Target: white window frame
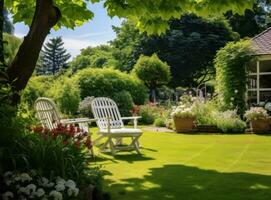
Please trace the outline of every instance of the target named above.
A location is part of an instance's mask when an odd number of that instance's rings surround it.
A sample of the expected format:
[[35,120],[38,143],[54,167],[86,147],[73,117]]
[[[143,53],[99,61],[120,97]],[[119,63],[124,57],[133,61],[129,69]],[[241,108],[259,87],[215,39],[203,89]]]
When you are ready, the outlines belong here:
[[256,81],[257,79],[257,87],[252,89],[248,89],[248,91],[256,91],[257,93],[257,104],[263,103],[261,102],[260,101],[260,92],[265,91],[270,91],[271,93],[271,88],[260,88],[260,76],[263,75],[271,75],[271,71],[269,72],[260,72],[260,62],[266,60],[270,60],[271,62],[271,56],[261,56],[263,57],[259,57],[256,63],[256,73],[249,73],[249,77],[251,75],[255,75],[257,76]]

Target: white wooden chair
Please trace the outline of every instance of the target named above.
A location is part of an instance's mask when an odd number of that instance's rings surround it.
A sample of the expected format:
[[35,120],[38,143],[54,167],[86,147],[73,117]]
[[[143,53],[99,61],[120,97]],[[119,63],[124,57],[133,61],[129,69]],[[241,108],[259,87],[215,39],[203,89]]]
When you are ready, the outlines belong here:
[[[89,125],[90,123],[95,121],[95,120],[87,118],[64,119],[61,119],[61,115],[57,108],[56,104],[51,99],[44,97],[40,97],[35,101],[34,106],[34,111],[35,109],[37,119],[41,122],[41,124],[45,129],[45,127],[51,130],[55,128],[56,128],[59,123],[68,125],[72,124],[76,124],[83,132],[87,132],[91,137],[91,135],[89,132]],[[93,151],[93,147],[91,150],[92,155],[94,155]]]
[[[140,149],[138,140],[142,134],[141,130],[137,128],[137,121],[140,117],[139,116],[133,117],[121,117],[119,110],[116,103],[112,99],[104,97],[95,98],[92,102],[92,111],[99,129],[98,134],[102,134],[99,138],[94,141],[94,144],[97,145],[99,140],[105,137],[107,138],[106,142],[101,146],[101,151],[105,151],[109,148],[110,152],[114,155],[116,151],[125,150],[136,150],[137,153],[140,154]],[[134,128],[125,128],[122,120],[131,120],[132,118],[134,121]],[[128,146],[120,145],[119,144],[122,138],[131,138],[131,142]]]

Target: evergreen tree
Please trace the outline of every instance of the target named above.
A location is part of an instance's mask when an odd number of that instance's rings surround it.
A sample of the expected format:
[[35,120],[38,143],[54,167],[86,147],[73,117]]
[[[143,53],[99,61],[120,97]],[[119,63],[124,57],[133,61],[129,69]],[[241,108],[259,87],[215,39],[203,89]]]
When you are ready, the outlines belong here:
[[55,74],[61,70],[67,68],[67,62],[71,56],[63,46],[64,44],[61,37],[58,37],[50,39],[50,41],[45,44],[41,53],[42,66],[37,72],[37,74]]

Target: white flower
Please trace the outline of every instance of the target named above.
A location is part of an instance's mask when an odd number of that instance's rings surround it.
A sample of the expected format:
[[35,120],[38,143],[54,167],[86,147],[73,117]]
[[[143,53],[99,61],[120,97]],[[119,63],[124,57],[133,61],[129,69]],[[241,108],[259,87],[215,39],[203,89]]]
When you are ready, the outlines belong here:
[[234,99],[234,97],[231,97],[230,100],[233,101]]
[[71,188],[70,187],[67,192],[69,197],[70,196],[74,193],[73,192]]
[[11,180],[5,180],[6,185],[8,186],[13,182]]
[[42,176],[41,180],[38,180],[39,185],[45,187],[53,187],[54,185],[54,183],[53,182],[49,182],[49,180],[47,178],[43,177]]
[[65,184],[66,181],[60,177],[57,177],[56,179],[56,183],[59,184]]
[[54,200],[62,200],[62,194],[59,192],[55,190],[54,190],[50,192],[49,196],[55,197],[54,198]]
[[61,191],[65,190],[65,185],[61,183],[58,183],[55,187],[55,188],[57,191]]
[[7,177],[12,175],[12,172],[10,171],[8,171],[4,173],[4,177]]
[[33,179],[26,173],[22,173],[20,176],[21,181],[23,182],[27,181],[31,181]]
[[236,90],[234,90],[235,93],[239,93],[238,92],[237,88]]
[[45,193],[45,191],[41,188],[39,188],[35,193],[36,196],[38,197],[42,197]]
[[14,197],[13,193],[9,191],[5,192],[2,196],[3,200],[7,200]]
[[26,192],[25,193],[29,195],[36,191],[36,187],[37,189],[36,185],[32,184],[30,184],[26,186],[25,189]]
[[74,188],[74,196],[77,196],[79,193],[79,189],[78,188]]
[[75,182],[74,181],[69,179],[70,180],[66,181],[65,185],[70,188],[75,188],[76,186]]
[[73,196],[71,195],[76,196],[77,196],[79,192],[79,189],[77,188],[69,188],[67,192],[68,194],[68,196]]
[[26,193],[26,191],[25,187],[20,187],[18,191],[18,193]]

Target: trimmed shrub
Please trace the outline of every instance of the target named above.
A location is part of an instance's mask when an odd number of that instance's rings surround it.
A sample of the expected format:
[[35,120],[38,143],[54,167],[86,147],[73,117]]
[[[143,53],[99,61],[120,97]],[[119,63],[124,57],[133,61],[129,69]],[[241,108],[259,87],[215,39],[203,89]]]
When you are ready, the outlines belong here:
[[[118,93],[125,91],[129,93],[132,98],[132,102],[138,105],[142,104],[146,101],[147,97],[147,90],[143,83],[136,78],[132,76],[110,68],[103,69],[94,68],[90,68],[79,71],[74,77],[74,80],[78,83],[80,91],[81,98],[84,98],[88,96],[101,97],[109,97],[115,100],[119,106],[124,102],[123,95],[129,98],[128,95],[123,93],[119,94]],[[121,114],[126,114],[128,107],[127,107],[126,111]],[[125,103],[130,102],[128,98]]]
[[119,110],[123,117],[124,116],[130,116],[131,114],[131,112],[130,112],[133,108],[133,100],[131,94],[127,91],[120,91],[122,92],[115,93],[113,97],[112,97],[115,102],[117,103]]
[[166,119],[161,117],[157,118],[156,118],[154,122],[154,125],[157,127],[166,127]]
[[154,96],[152,97],[155,102],[155,98],[156,99],[154,90],[158,87],[164,85],[168,83],[171,77],[170,72],[170,68],[167,64],[167,63],[161,61],[156,54],[154,54],[150,57],[141,55],[134,67],[132,73],[136,75],[139,79],[141,79],[150,90]]
[[244,114],[246,107],[246,93],[247,89],[246,87],[247,81],[246,64],[251,60],[252,48],[249,41],[240,41],[238,42],[232,42],[228,43],[225,47],[218,51],[215,60],[216,75],[217,85],[216,90],[219,96],[219,99],[221,103],[222,108],[226,110],[229,109],[237,109],[239,114]]

